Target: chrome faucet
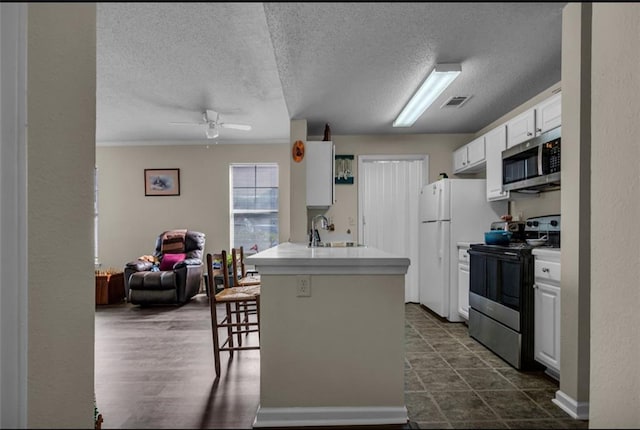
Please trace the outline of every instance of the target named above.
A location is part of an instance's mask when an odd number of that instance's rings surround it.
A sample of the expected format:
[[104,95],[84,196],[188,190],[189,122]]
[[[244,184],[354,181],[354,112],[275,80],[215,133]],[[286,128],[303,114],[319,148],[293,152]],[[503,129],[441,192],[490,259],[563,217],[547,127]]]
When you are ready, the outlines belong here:
[[324,229],[328,229],[328,220],[324,215],[320,214],[313,217],[311,223],[311,234],[310,247],[317,247],[322,246],[321,243],[322,243],[318,234],[316,224],[319,219],[320,223],[320,228]]

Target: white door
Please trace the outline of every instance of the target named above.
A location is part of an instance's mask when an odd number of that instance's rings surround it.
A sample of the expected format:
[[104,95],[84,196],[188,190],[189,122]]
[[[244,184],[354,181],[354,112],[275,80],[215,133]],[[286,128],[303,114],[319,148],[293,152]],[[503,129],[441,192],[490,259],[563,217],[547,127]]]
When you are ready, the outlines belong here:
[[358,242],[411,260],[405,280],[405,301],[419,303],[419,250],[418,246],[419,202],[420,191],[428,176],[428,155],[408,155],[396,156],[390,155],[374,156],[360,155],[358,159],[358,219],[359,223]]
[[0,343],[2,347],[0,351],[0,428],[27,428],[27,354],[28,336],[27,331],[28,313],[27,244],[27,154],[26,131],[27,115],[26,108],[27,80],[27,4],[0,3],[0,106],[0,169],[2,180],[0,191],[0,267]]
[[503,179],[502,168],[502,153],[506,148],[506,126],[502,125],[494,129],[485,135],[486,153],[486,180],[487,200],[497,200],[509,198],[509,191],[502,191],[502,183]]
[[536,360],[552,368],[559,372],[560,365],[560,288],[555,286],[537,282],[535,285],[534,304],[535,321],[534,340],[534,356]]

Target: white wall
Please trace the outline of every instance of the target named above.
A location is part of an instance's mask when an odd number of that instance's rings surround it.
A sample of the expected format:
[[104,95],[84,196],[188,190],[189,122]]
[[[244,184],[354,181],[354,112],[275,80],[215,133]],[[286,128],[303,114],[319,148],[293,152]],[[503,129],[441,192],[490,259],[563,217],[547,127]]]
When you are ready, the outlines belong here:
[[[230,247],[229,169],[230,163],[276,162],[279,166],[280,242],[289,240],[290,211],[289,182],[289,146],[284,144],[205,144],[191,145],[111,147],[98,146],[96,153],[96,164],[98,168],[99,203],[99,259],[104,270],[112,267],[122,270],[126,262],[134,260],[141,255],[153,253],[157,236],[166,229],[183,228],[204,232],[206,236],[205,252],[217,252]],[[180,196],[144,196],[144,168],[180,168]]]
[[[326,211],[309,210],[310,218],[317,213],[323,213],[333,221],[337,233],[347,234],[347,230],[350,230],[354,241],[358,240],[357,224],[358,210],[357,206],[358,196],[357,191],[359,175],[357,169],[357,156],[362,155],[371,155],[388,154],[392,155],[405,154],[429,154],[429,176],[427,183],[435,181],[440,172],[445,172],[451,177],[456,177],[452,172],[452,151],[471,140],[471,134],[416,134],[411,135],[388,136],[382,135],[333,135],[332,139],[336,148],[336,154],[345,155],[355,155],[353,166],[354,170],[354,185],[336,185],[336,203]],[[322,140],[322,137],[310,137],[309,140]],[[354,226],[349,223],[350,217],[356,220]]]
[[562,162],[561,170],[562,192],[561,200],[562,210],[561,305],[560,393],[556,397],[559,401],[568,396],[575,405],[572,409],[576,414],[586,414],[589,398],[590,385],[589,376],[589,331],[590,267],[592,260],[590,254],[590,229],[589,225],[591,204],[590,195],[590,111],[591,95],[589,90],[591,81],[590,30],[590,4],[570,3],[563,10],[562,49],[562,77],[563,85],[562,108]]
[[94,307],[95,299],[93,265],[93,170],[95,154],[96,84],[96,5],[91,3],[36,3],[28,6],[28,133],[28,174],[27,179],[28,221],[28,428],[92,428],[94,407]]
[[[592,134],[591,193],[592,207],[591,230],[592,237],[591,296],[591,371],[590,428],[638,428],[640,424],[640,338],[638,334],[640,298],[640,260],[638,250],[640,231],[632,222],[640,218],[640,146],[637,139],[640,134],[640,82],[638,75],[640,68],[639,42],[640,4],[617,4],[593,3],[592,118]],[[624,219],[630,222],[630,229],[621,224]]]

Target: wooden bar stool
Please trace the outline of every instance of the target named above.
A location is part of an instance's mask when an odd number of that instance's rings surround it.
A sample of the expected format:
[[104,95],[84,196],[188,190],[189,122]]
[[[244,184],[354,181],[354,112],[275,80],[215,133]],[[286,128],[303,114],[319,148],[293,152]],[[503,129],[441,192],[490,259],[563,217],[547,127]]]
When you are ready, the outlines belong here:
[[241,286],[260,285],[260,276],[256,271],[248,272],[247,273],[244,261],[244,256],[243,247],[241,246],[238,248],[232,248],[232,263],[233,271],[236,275],[236,279],[234,279],[234,284],[237,278],[237,285]]
[[[228,351],[231,359],[235,351],[260,349],[260,345],[242,345],[242,335],[254,332],[258,332],[258,342],[260,331],[260,285],[230,287],[229,276],[226,263],[227,257],[225,249],[219,254],[213,255],[208,253],[206,257],[208,274],[209,291],[215,292],[213,263],[214,259],[221,259],[221,270],[224,280],[223,284],[224,288],[217,294],[210,294],[209,301],[210,305],[216,378],[220,376],[220,351]],[[216,303],[225,303],[225,316],[218,322]],[[221,342],[218,333],[219,328],[227,328],[227,337]],[[233,335],[237,335],[238,345],[234,345]],[[241,322],[239,314],[244,314],[245,318]],[[255,315],[255,321],[250,320],[250,315]]]

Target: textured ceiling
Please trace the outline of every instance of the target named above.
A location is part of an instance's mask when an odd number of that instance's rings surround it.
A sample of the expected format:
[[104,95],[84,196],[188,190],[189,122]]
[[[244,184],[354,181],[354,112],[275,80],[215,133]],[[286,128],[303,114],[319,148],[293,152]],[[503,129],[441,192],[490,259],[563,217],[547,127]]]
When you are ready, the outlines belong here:
[[[252,124],[252,132],[223,129],[217,140],[222,143],[289,142],[289,119],[307,119],[310,135],[321,135],[326,121],[334,134],[473,133],[560,80],[562,3],[98,3],[97,12],[97,144],[132,143],[211,143],[204,138],[204,126],[175,126],[169,122],[199,121],[205,108],[219,111],[224,122]],[[461,63],[462,73],[411,128],[393,128],[390,124],[436,63],[448,62]],[[472,96],[460,109],[440,109],[440,105],[451,96]]]

